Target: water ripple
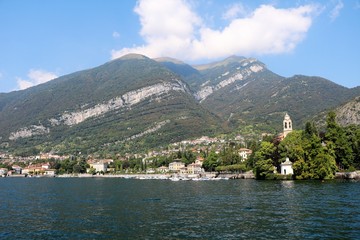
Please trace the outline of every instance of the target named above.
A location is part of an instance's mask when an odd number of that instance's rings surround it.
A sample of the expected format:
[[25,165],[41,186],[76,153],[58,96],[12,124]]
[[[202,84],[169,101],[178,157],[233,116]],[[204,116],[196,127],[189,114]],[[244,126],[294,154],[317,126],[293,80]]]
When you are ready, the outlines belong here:
[[359,182],[349,182],[331,181],[323,183],[315,181],[261,181],[247,180],[194,182],[190,181],[176,183],[164,181],[142,181],[118,179],[24,179],[6,178],[0,180],[0,216],[0,239],[7,239],[131,239],[291,239],[356,239],[360,234],[360,210],[359,199],[360,193]]

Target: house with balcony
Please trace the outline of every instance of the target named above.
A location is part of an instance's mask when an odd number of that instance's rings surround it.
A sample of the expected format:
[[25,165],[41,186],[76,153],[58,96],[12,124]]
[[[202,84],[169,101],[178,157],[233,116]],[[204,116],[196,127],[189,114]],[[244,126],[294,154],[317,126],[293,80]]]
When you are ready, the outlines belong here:
[[183,162],[182,163],[180,159],[179,159],[175,160],[176,161],[170,163],[169,166],[169,170],[170,172],[174,172],[179,173],[182,168],[185,168],[185,164]]
[[194,163],[190,163],[192,164],[188,164],[187,167],[187,173],[190,174],[199,174],[203,172],[204,171],[201,166],[200,164]]

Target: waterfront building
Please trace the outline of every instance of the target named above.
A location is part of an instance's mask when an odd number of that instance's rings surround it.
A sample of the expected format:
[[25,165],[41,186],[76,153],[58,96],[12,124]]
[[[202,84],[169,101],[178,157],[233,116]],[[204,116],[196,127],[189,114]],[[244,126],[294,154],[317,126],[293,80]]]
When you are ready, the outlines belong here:
[[102,172],[106,173],[107,171],[107,169],[108,163],[103,161],[101,161],[97,162],[88,164],[90,165],[90,170],[91,168],[95,169],[95,172]]
[[159,173],[165,173],[169,172],[169,168],[165,166],[160,166],[162,167],[158,167],[157,170]]
[[192,163],[190,164],[188,164],[187,167],[187,173],[190,174],[198,174],[203,172],[203,169],[202,169],[200,164]]
[[185,165],[182,161],[181,163],[181,160],[175,160],[175,161],[170,163],[169,166],[169,171],[174,172],[180,172],[181,169],[185,167]]
[[8,169],[6,168],[0,168],[0,177],[3,175],[7,175],[8,173]]
[[281,174],[284,175],[293,174],[293,166],[292,168],[293,163],[290,161],[288,157],[287,157],[285,162],[281,163]]
[[195,161],[195,164],[197,164],[201,166],[202,166],[205,159],[203,157],[199,156],[198,155]]
[[18,165],[13,165],[12,168],[14,171],[14,173],[18,174],[22,174],[22,167],[21,167]]

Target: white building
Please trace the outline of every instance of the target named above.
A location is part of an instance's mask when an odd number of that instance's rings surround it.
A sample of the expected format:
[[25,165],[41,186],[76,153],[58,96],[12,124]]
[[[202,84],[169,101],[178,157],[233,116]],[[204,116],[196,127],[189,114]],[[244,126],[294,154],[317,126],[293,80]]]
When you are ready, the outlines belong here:
[[6,168],[0,168],[0,178],[2,174],[3,175],[7,175],[8,171],[8,169]]
[[165,173],[169,172],[169,168],[165,166],[160,166],[162,167],[158,167],[157,170],[159,173]]
[[281,174],[284,175],[293,174],[293,166],[292,168],[293,163],[288,159],[290,158],[286,158],[286,161],[282,163],[281,163],[280,167],[281,165]]
[[242,161],[243,161],[247,160],[250,155],[252,154],[252,150],[245,148],[240,148],[239,150],[239,154],[242,159]]
[[22,167],[21,167],[17,165],[13,165],[12,168],[14,171],[14,173],[18,174],[22,174]]
[[101,162],[92,163],[90,164],[90,168],[96,169],[94,170],[97,172],[102,172],[106,173],[107,171],[107,162],[105,162],[99,161]]

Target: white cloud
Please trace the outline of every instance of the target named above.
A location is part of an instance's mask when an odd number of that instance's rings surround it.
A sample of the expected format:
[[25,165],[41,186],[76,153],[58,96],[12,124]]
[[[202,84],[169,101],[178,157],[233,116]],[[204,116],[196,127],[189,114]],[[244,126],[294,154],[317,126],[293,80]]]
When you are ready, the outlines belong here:
[[125,48],[118,51],[114,50],[112,52],[112,59],[116,58],[131,52],[140,53],[153,57],[158,56],[177,56],[180,49],[186,50],[194,39],[195,28],[201,24],[200,18],[190,9],[190,5],[186,2],[182,0],[163,1],[155,0],[140,0],[134,10],[140,17],[140,22],[142,26],[140,33],[146,43],[146,45],[130,48]]
[[112,35],[114,39],[115,38],[119,38],[120,36],[120,34],[116,31],[114,31]]
[[30,81],[24,80],[20,78],[17,78],[18,89],[19,88],[21,90],[27,89],[28,88],[34,86],[34,84]]
[[27,75],[28,79],[25,79],[17,78],[18,88],[21,90],[40,84],[41,84],[56,78],[58,77],[56,74],[42,70],[37,70],[31,69]]
[[[118,50],[112,50],[112,59],[116,58],[128,53],[139,53],[152,57],[169,56],[179,58],[185,60],[194,60],[224,57],[235,54],[240,55],[263,54],[278,54],[292,51],[305,37],[307,32],[312,24],[312,20],[319,8],[314,5],[304,5],[296,8],[284,9],[276,8],[270,5],[262,5],[249,14],[245,17],[239,17],[232,19],[228,25],[222,29],[214,29],[207,27],[203,24],[202,19],[193,11],[188,3],[184,0],[163,1],[155,0],[140,0],[134,11],[139,15],[142,28],[140,33],[146,43],[141,46],[137,46],[130,48],[125,48]],[[230,18],[240,13],[241,7],[234,6],[228,12],[226,16]]]
[[237,17],[241,16],[245,16],[247,13],[247,12],[244,6],[240,3],[236,3],[229,7],[225,13],[224,13],[222,17],[227,20],[231,20]]
[[336,3],[335,7],[331,10],[330,15],[331,22],[332,21],[334,21],[340,14],[341,9],[345,6],[344,5],[342,1],[340,0],[338,0]]

